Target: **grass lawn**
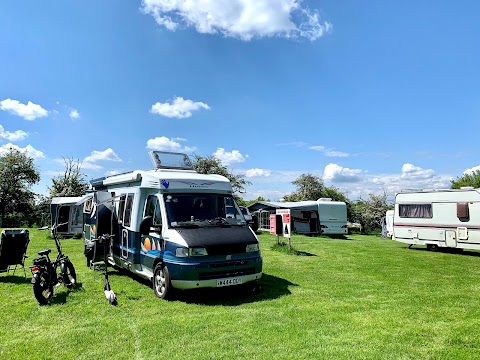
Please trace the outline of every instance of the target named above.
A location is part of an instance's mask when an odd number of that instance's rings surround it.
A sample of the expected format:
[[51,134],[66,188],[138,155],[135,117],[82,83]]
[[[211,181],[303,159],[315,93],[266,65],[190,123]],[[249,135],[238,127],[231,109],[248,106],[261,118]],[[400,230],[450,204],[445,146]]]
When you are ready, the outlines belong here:
[[[83,252],[83,239],[62,240],[64,252],[72,259],[77,271],[78,287],[70,292],[63,286],[55,289],[54,301],[49,306],[39,306],[33,295],[29,271],[25,281],[22,270],[13,275],[0,274],[0,359],[279,359],[373,359],[377,358],[410,359],[468,359],[480,357],[480,252],[428,252],[422,247],[409,249],[403,244],[373,236],[350,235],[347,239],[294,236],[291,241],[300,255],[271,250],[277,239],[270,234],[259,235],[264,262],[264,275],[261,281],[262,291],[251,295],[244,287],[183,292],[176,301],[163,301],[155,297],[149,283],[110,268],[110,282],[119,302],[117,308],[109,305],[103,294],[103,277],[101,272],[87,269]],[[28,249],[27,270],[39,250],[50,247],[56,255],[54,241],[47,238],[47,232],[31,230],[31,241]]]

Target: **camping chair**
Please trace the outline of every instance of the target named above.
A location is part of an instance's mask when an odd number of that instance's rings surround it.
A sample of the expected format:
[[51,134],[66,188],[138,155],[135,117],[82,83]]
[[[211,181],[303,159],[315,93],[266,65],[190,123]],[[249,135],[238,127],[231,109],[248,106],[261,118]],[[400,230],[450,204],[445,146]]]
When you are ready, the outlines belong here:
[[18,266],[23,267],[25,279],[26,277],[26,273],[24,265],[24,262],[27,257],[26,253],[29,242],[29,231],[24,229],[15,229],[11,230],[3,230],[1,234],[0,247],[0,272],[9,272],[14,264],[15,266],[13,276]]

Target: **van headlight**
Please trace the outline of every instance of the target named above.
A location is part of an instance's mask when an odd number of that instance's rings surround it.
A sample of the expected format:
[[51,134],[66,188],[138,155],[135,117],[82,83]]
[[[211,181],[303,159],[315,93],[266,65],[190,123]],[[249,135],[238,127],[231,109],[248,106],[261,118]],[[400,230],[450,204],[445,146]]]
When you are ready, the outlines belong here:
[[258,243],[256,244],[249,244],[246,246],[246,250],[247,254],[249,252],[255,252],[259,251],[259,247]]
[[208,254],[207,250],[203,247],[199,247],[187,248],[180,247],[176,249],[176,256],[179,257],[186,257],[203,256],[207,256]]
[[189,248],[189,255],[192,256],[207,256],[208,254],[206,248],[202,247],[196,247],[192,248]]
[[176,251],[176,256],[179,257],[188,257],[188,248],[177,248]]

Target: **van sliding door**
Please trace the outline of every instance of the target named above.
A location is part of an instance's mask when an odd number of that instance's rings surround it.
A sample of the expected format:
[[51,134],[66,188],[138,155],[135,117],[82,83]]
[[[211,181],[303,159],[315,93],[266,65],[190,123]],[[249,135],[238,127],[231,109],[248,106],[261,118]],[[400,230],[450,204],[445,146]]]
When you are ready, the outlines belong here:
[[119,231],[121,238],[121,249],[120,256],[124,259],[128,259],[128,250],[130,246],[129,239],[129,234],[128,227],[130,227],[134,195],[132,193],[127,195],[123,195],[120,197],[119,208],[118,223],[119,221]]

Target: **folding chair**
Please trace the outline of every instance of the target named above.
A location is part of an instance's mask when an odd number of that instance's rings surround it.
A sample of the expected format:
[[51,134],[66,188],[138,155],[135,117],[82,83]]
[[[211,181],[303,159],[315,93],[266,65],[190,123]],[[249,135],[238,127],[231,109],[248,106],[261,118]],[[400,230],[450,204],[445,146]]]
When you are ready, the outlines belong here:
[[18,266],[23,267],[25,279],[26,277],[26,271],[24,266],[24,262],[27,257],[26,253],[29,242],[29,231],[24,229],[14,229],[10,230],[3,230],[1,234],[0,247],[0,272],[9,272],[14,265],[13,274],[14,275]]

